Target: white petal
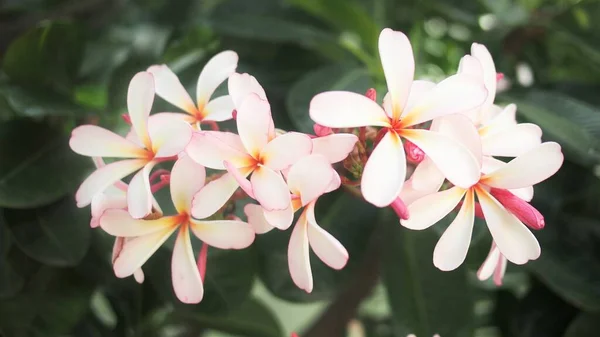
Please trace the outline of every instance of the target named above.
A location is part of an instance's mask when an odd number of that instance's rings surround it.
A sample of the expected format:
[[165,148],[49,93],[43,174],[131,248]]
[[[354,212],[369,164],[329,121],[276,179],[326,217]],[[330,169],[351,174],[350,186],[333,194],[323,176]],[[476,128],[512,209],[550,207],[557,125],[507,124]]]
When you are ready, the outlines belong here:
[[265,220],[271,227],[275,227],[281,230],[285,230],[289,228],[293,222],[294,214],[294,210],[291,203],[287,208],[283,210],[279,210],[269,211],[263,209],[263,216]]
[[244,212],[248,218],[248,222],[254,230],[256,234],[263,234],[271,231],[274,227],[268,223],[264,216],[263,209],[261,206],[254,204],[248,204],[244,206]]
[[332,179],[329,184],[324,193],[328,193],[332,191],[337,190],[341,185],[341,179],[337,171],[333,170],[333,175]]
[[412,178],[407,180],[403,186],[401,193],[399,194],[399,198],[407,205],[408,205],[421,198],[432,193],[437,192],[442,185],[443,179],[439,185],[431,190],[425,190],[417,189],[413,187],[413,182]]
[[301,198],[302,205],[306,205],[323,194],[330,185],[333,178],[334,171],[328,159],[324,156],[318,154],[314,154],[301,159],[290,168],[287,178],[287,181],[290,191]]
[[379,207],[384,207],[392,203],[402,189],[406,173],[406,160],[402,143],[396,132],[389,131],[381,140],[370,156],[365,166],[362,177],[361,184],[361,190],[364,197],[367,201]]
[[250,94],[254,94],[258,95],[261,99],[266,101],[267,99],[265,92],[263,88],[258,82],[255,77],[250,75],[246,73],[242,74],[237,73],[233,73],[229,78],[228,83],[228,88],[229,94],[232,98],[235,107],[238,108],[241,106],[243,100]]
[[191,140],[186,149],[186,153],[196,162],[208,168],[225,170],[224,161],[228,161],[236,167],[243,167],[251,165],[253,160],[246,152],[238,135],[228,132],[203,131],[194,133]]
[[196,100],[199,107],[206,105],[209,101],[211,96],[220,84],[229,78],[230,75],[234,73],[237,67],[238,59],[238,55],[232,51],[223,51],[212,57],[206,64],[199,75],[196,92]]
[[473,43],[471,47],[471,55],[478,59],[482,66],[483,70],[483,77],[486,89],[488,90],[488,96],[486,100],[486,105],[491,105],[495,98],[496,90],[497,79],[496,77],[497,75],[493,59],[491,55],[485,46],[477,43]]
[[134,238],[125,243],[122,250],[119,255],[115,260],[114,265],[114,270],[117,277],[122,278],[130,276],[137,270],[152,256],[177,228],[176,226],[154,233]]
[[250,94],[243,100],[241,105],[238,107],[236,121],[237,121],[238,133],[246,151],[256,159],[258,155],[268,142],[269,138],[268,134],[270,125],[272,122],[270,107],[269,103],[258,96],[254,94]]
[[185,150],[192,137],[192,129],[188,123],[182,120],[174,118],[166,114],[155,114],[150,117],[148,123],[148,128],[152,144],[152,149],[156,158],[169,157],[174,156]]
[[534,195],[534,190],[533,186],[528,186],[530,187],[526,187],[517,189],[509,189],[509,191],[518,197],[528,202],[531,201]]
[[190,227],[193,233],[202,241],[211,246],[222,249],[242,249],[251,245],[255,237],[255,233],[253,229],[248,223],[240,221],[234,220],[199,221],[191,218]]
[[167,65],[161,64],[163,65],[153,65],[146,70],[154,76],[156,90],[156,94],[168,102],[188,113],[193,115],[197,113],[197,108],[192,99],[177,77]]
[[[426,156],[424,160],[417,165],[410,179],[412,188],[422,191],[426,193],[432,193],[437,192],[445,180],[444,174],[438,169],[436,164],[428,157]],[[404,198],[402,199],[407,202]]]
[[220,177],[209,182],[194,195],[191,213],[196,219],[204,219],[213,215],[227,203],[239,186],[238,182],[234,179],[230,173],[225,173]]
[[205,168],[194,161],[188,156],[181,156],[174,164],[171,172],[170,183],[170,192],[173,203],[176,209],[180,213],[189,213],[194,196],[204,185],[206,177],[206,172]]
[[493,242],[489,253],[485,260],[482,264],[477,273],[478,279],[482,281],[490,278],[494,272],[497,267],[498,261],[500,257],[500,251]]
[[481,81],[483,81],[484,76],[483,72],[483,68],[480,61],[472,55],[466,55],[462,57],[459,63],[458,73],[465,74],[473,77]]
[[149,175],[155,163],[151,162],[144,166],[144,168],[134,175],[130,182],[127,194],[128,210],[132,217],[138,219],[143,218],[150,214],[152,210],[152,194],[149,179]]
[[410,229],[420,230],[425,229],[433,225],[443,218],[453,210],[466,192],[466,190],[459,187],[454,187],[447,190],[427,195],[415,201],[408,206],[408,210],[410,218],[406,220],[400,220],[400,223],[404,226]]
[[93,125],[85,125],[75,128],[72,132],[69,144],[72,150],[77,153],[85,156],[89,156],[123,158],[141,158],[145,157],[147,152],[136,144],[106,129]]
[[127,97],[127,105],[133,129],[138,137],[148,150],[152,146],[148,131],[148,118],[151,111],[155,93],[155,92],[153,75],[147,72],[138,72],[132,79],[129,85]]
[[228,120],[232,118],[232,112],[235,108],[231,96],[227,95],[218,97],[210,101],[205,107],[203,111],[206,115],[204,120],[218,121],[217,122]]
[[288,168],[302,158],[310,154],[312,150],[312,143],[310,137],[304,134],[296,132],[288,132],[273,139],[265,146],[261,152],[260,156],[263,161],[263,164],[276,171],[279,171]]
[[317,224],[314,213],[314,201],[307,206],[305,211],[308,224],[308,238],[310,246],[315,253],[325,264],[334,269],[338,270],[343,268],[347,263],[349,256],[347,251],[337,239],[323,229]]
[[380,57],[386,79],[388,90],[391,96],[392,110],[392,119],[398,120],[402,112],[409,95],[410,90],[414,75],[415,63],[411,44],[406,35],[401,32],[386,28],[381,31],[378,44]]
[[340,133],[342,134],[332,134],[327,136],[314,138],[312,140],[312,154],[322,154],[332,163],[336,163],[345,159],[354,148],[355,145],[358,140],[358,137],[352,134]]
[[542,131],[537,125],[528,123],[514,125],[513,127],[507,127],[500,130],[495,130],[484,135],[481,138],[484,154],[492,156],[515,157],[520,155],[532,149],[541,144]]
[[94,196],[91,203],[91,213],[92,217],[91,222],[91,227],[94,228],[99,226],[99,222],[100,218],[105,211],[111,209],[127,209],[127,204],[126,193],[122,191],[119,191],[123,194],[117,195],[110,195],[105,191]]
[[422,149],[425,153],[436,165],[446,178],[454,184],[463,188],[467,188],[479,181],[481,164],[466,146],[448,136],[443,134],[425,130],[411,129],[407,129],[402,131],[401,135],[409,140]]
[[485,217],[487,225],[494,240],[500,251],[507,259],[516,264],[523,264],[530,260],[537,259],[541,252],[540,246],[534,235],[512,214],[505,210],[499,202],[483,189],[479,188],[476,190],[478,199]]
[[435,247],[433,260],[436,267],[443,271],[449,271],[458,268],[464,261],[467,255],[468,249],[470,245],[474,222],[474,194],[470,189],[465,196],[464,202],[456,217],[443,234]]
[[389,119],[383,109],[375,102],[363,95],[351,92],[343,91],[329,91],[317,95],[311,100],[309,110],[310,116],[312,120],[321,125],[333,128],[372,126],[389,126]]
[[283,210],[289,206],[290,202],[290,196],[289,189],[280,173],[276,172],[265,166],[261,166],[255,169],[251,177],[252,190],[255,198],[267,211],[276,210]]
[[[414,104],[422,99],[431,92],[431,91],[436,85],[436,83],[426,80],[414,80],[410,88],[410,93],[407,101],[404,108],[414,106]],[[385,110],[389,112],[389,109]],[[405,112],[407,111],[405,108]]]
[[485,110],[482,118],[484,124],[479,129],[480,134],[483,135],[488,132],[488,129],[493,130],[501,129],[507,127],[511,127],[517,124],[516,117],[516,104],[510,104],[503,108],[497,105],[493,105]]
[[313,286],[313,281],[309,255],[309,243],[307,229],[308,224],[307,223],[305,212],[303,212],[293,229],[288,247],[288,262],[290,274],[293,281],[299,288],[304,290],[308,293],[312,292]]
[[100,227],[110,235],[121,237],[135,237],[142,236],[154,233],[176,226],[178,223],[177,217],[164,217],[154,220],[134,219],[126,210],[116,209],[111,209],[104,212],[100,219]]
[[179,300],[184,303],[189,304],[199,303],[202,299],[204,293],[202,279],[198,268],[196,262],[190,239],[189,231],[186,227],[182,227],[179,232],[173,249],[171,269],[171,275],[174,292]]
[[131,160],[125,160],[114,162],[96,170],[81,184],[76,194],[77,207],[84,207],[90,204],[94,196],[102,192],[107,188],[128,175],[144,166],[148,162],[143,159],[133,159]]
[[482,140],[475,126],[469,118],[463,115],[457,114],[445,116],[435,119],[432,123],[431,130],[436,131],[451,137],[459,142],[466,147],[470,151],[481,166],[482,156]]
[[501,168],[482,177],[481,182],[489,186],[507,189],[513,189],[531,186],[536,184],[548,178],[558,171],[562,164],[564,159],[560,145],[554,142],[546,142],[512,160]]

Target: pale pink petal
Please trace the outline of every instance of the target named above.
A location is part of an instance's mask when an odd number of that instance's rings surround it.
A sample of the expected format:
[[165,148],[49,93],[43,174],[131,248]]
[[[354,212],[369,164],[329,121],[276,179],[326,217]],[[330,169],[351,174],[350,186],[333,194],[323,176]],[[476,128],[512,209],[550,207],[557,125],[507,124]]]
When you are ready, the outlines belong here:
[[130,182],[127,194],[128,210],[132,217],[139,219],[146,217],[152,212],[152,194],[149,179],[150,172],[155,164],[153,161],[144,166],[144,168],[134,175]]
[[88,156],[124,158],[142,158],[146,156],[147,151],[136,144],[106,129],[93,125],[85,125],[77,127],[73,130],[69,142],[71,149],[75,152],[81,155]]
[[133,159],[131,160],[125,160],[114,162],[96,170],[81,184],[75,195],[77,207],[84,207],[90,204],[94,196],[103,191],[116,182],[144,166],[148,161],[141,159]]
[[127,105],[132,127],[138,137],[148,150],[152,147],[151,141],[148,132],[148,118],[150,114],[155,94],[155,85],[153,75],[147,72],[138,72],[132,79],[129,85],[127,97]]
[[194,133],[186,149],[186,153],[196,162],[208,168],[224,170],[223,162],[228,161],[235,167],[243,167],[248,166],[254,161],[246,152],[238,135],[228,132],[203,131]]
[[122,194],[118,195],[110,195],[105,192],[100,193],[93,197],[91,204],[91,227],[94,228],[98,227],[100,218],[105,211],[109,209],[127,209],[127,204],[126,193],[122,191]]
[[312,292],[313,286],[313,281],[309,255],[309,243],[307,229],[308,226],[305,212],[303,212],[297,222],[292,232],[288,247],[288,264],[291,277],[296,286],[308,293]]
[[192,137],[192,129],[188,123],[182,120],[179,120],[165,114],[157,114],[150,117],[148,123],[148,128],[152,144],[152,149],[156,158],[169,157],[174,156],[185,150]]
[[168,102],[192,115],[197,114],[197,108],[192,99],[177,77],[167,65],[161,64],[163,65],[153,65],[146,70],[154,76],[156,94]]
[[261,206],[254,204],[247,204],[244,208],[244,212],[248,218],[248,222],[254,230],[256,234],[263,234],[271,231],[274,227],[268,223],[264,216],[263,209]]
[[290,191],[301,198],[302,206],[306,205],[323,194],[330,185],[333,178],[334,171],[329,161],[324,155],[314,154],[301,159],[290,168],[287,177],[287,181]]
[[269,211],[276,210],[283,210],[289,206],[290,202],[290,195],[288,187],[280,174],[265,166],[261,166],[254,170],[251,179],[252,191],[254,194],[254,198],[260,203],[262,207]]
[[272,121],[269,103],[255,94],[250,94],[243,100],[241,105],[238,107],[236,121],[237,121],[238,133],[247,152],[256,159],[258,155],[268,142],[269,138],[268,134],[270,125]]
[[497,159],[490,156],[483,156],[482,165],[482,174],[487,174],[491,172],[495,171],[501,168],[507,164],[507,163]]
[[370,156],[365,166],[362,177],[361,184],[361,190],[364,198],[369,202],[379,207],[384,207],[392,203],[399,194],[405,179],[406,171],[406,160],[403,147],[400,138],[395,132],[389,131],[381,140]]
[[248,223],[235,220],[200,221],[191,218],[190,227],[195,236],[207,244],[214,247],[222,249],[242,249],[251,245],[255,237],[255,233],[253,229]]
[[308,229],[307,233],[310,246],[314,252],[325,264],[334,269],[338,270],[343,268],[347,263],[349,256],[347,251],[339,241],[317,224],[314,213],[314,201],[307,205],[307,206],[305,211],[308,225]]
[[546,142],[512,160],[501,168],[482,177],[481,182],[489,186],[494,187],[508,189],[513,189],[531,186],[536,184],[548,178],[558,171],[562,164],[564,159],[560,145],[554,142]]
[[532,149],[541,144],[542,131],[536,124],[524,123],[522,124],[518,124],[511,127],[502,128],[501,130],[495,130],[484,135],[482,135],[481,140],[484,154],[492,156],[511,157],[516,157]]
[[212,57],[206,64],[199,75],[196,91],[196,99],[198,107],[202,107],[208,103],[213,93],[221,83],[228,79],[230,75],[234,73],[237,67],[238,61],[238,54],[232,51],[223,51]]
[[317,95],[311,100],[309,110],[310,116],[312,120],[321,125],[333,128],[373,126],[380,126],[385,127],[389,126],[389,119],[383,109],[375,102],[363,95],[351,92],[343,91],[329,91]]
[[484,77],[482,64],[478,59],[471,55],[466,55],[461,58],[459,64],[458,73],[459,73],[471,76],[483,82]]
[[490,278],[494,272],[497,267],[498,262],[500,257],[500,252],[496,245],[493,242],[489,253],[485,260],[480,267],[477,273],[478,279],[482,281]]
[[528,202],[531,201],[534,195],[534,190],[533,186],[528,186],[530,187],[526,187],[517,189],[509,189],[509,191],[518,197]]
[[122,278],[130,276],[140,268],[160,247],[171,235],[177,228],[177,226],[173,226],[154,233],[134,238],[125,243],[119,255],[115,260],[113,265],[115,274],[117,277]]
[[192,216],[198,219],[204,219],[213,215],[227,203],[239,186],[237,180],[229,173],[225,173],[220,177],[209,182],[194,195],[191,212]]
[[241,106],[243,100],[250,94],[255,94],[259,96],[262,100],[267,100],[265,92],[262,86],[258,82],[255,77],[246,73],[241,74],[239,73],[234,73],[229,77],[228,84],[228,88],[229,94],[232,98],[235,107],[238,108]]
[[438,168],[449,181],[460,187],[467,188],[479,181],[481,164],[474,155],[466,146],[446,135],[426,130],[410,129],[402,131],[401,135],[409,140],[422,149],[429,158],[436,164]]
[[138,284],[142,284],[144,282],[145,278],[145,276],[142,269],[141,268],[137,270],[133,273],[134,278]]
[[[111,263],[115,263],[114,262],[121,252],[125,243],[127,240],[127,238],[119,237],[117,237],[113,246],[112,257],[111,259]],[[144,274],[141,268],[135,271],[133,275],[137,283],[141,284],[144,280]]]
[[502,285],[502,281],[506,271],[507,263],[507,259],[502,255],[501,254],[498,261],[498,265],[496,268],[494,272],[494,276],[493,278],[495,285],[500,286]]
[[294,214],[294,209],[291,203],[286,209],[282,210],[278,210],[268,211],[263,209],[263,214],[264,218],[269,225],[273,227],[277,228],[281,230],[285,230],[289,228],[293,222]]
[[426,156],[424,160],[417,165],[410,179],[412,188],[421,191],[425,192],[425,194],[437,192],[445,180],[444,174],[438,169],[436,164],[428,157]]
[[193,304],[198,303],[202,300],[204,292],[202,280],[195,258],[191,242],[188,228],[184,226],[179,231],[173,250],[171,268],[171,275],[174,292],[180,301],[187,304]]
[[312,153],[324,155],[332,163],[336,163],[345,159],[354,148],[355,145],[359,138],[353,134],[340,133],[342,134],[333,134],[322,137],[312,138]]
[[452,115],[445,116],[435,119],[432,123],[431,130],[438,132],[451,137],[459,142],[469,150],[477,160],[481,167],[482,155],[482,141],[476,127],[468,117],[458,114],[454,114]]
[[380,57],[384,72],[388,89],[391,96],[392,110],[391,118],[395,120],[399,119],[409,95],[410,90],[414,75],[415,66],[413,52],[410,42],[406,35],[401,32],[386,28],[380,32],[378,44]]
[[491,131],[501,129],[507,127],[511,127],[517,124],[516,117],[516,104],[510,104],[503,108],[496,105],[493,105],[486,110],[483,119],[484,125],[479,128],[479,132],[482,136]]
[[419,124],[433,119],[442,116],[471,110],[481,105],[487,96],[487,91],[483,85],[475,79],[467,75],[458,74],[449,77],[439,83],[426,94],[422,95],[423,98],[417,101],[412,105],[406,107],[405,112],[402,118],[402,125],[406,127]]
[[262,150],[260,154],[263,164],[276,171],[280,171],[289,167],[300,159],[310,154],[312,150],[312,143],[310,137],[304,134],[296,132],[289,132],[275,138],[266,145]]
[[204,108],[203,112],[205,116],[204,120],[209,120],[218,122],[228,120],[232,118],[232,113],[235,108],[231,96],[227,95],[225,96],[221,96],[211,100]]
[[474,193],[469,189],[465,196],[464,202],[459,211],[456,217],[445,231],[435,246],[433,260],[436,267],[443,271],[449,271],[458,268],[464,261],[467,255],[468,249],[470,245],[474,222]]
[[454,187],[447,190],[427,195],[415,201],[408,206],[408,211],[411,218],[399,221],[405,227],[411,229],[420,230],[425,229],[433,225],[450,213],[458,204],[466,192],[466,190],[459,187]]
[[173,203],[176,209],[180,213],[189,213],[192,206],[192,201],[195,195],[204,185],[206,177],[206,171],[204,167],[198,164],[188,156],[181,156],[174,164],[171,172],[170,181],[170,192]]
[[481,64],[483,71],[483,79],[486,87],[488,91],[488,96],[485,102],[486,105],[491,105],[494,101],[496,92],[497,76],[496,70],[492,56],[484,45],[476,43],[473,43],[471,47],[471,55],[478,59]]
[[501,204],[482,188],[476,190],[478,199],[485,217],[486,222],[494,241],[503,255],[514,264],[524,264],[530,260],[534,260],[538,258],[541,252],[539,244],[535,237],[524,224],[521,223],[515,216],[504,209]]
[[235,179],[237,183],[248,196],[255,199],[255,196],[251,182],[246,178],[250,173],[254,171],[254,167],[239,168],[241,169],[235,168],[230,162],[224,162],[224,166],[225,166],[229,174]]
[[341,179],[338,173],[333,169],[332,168],[333,174],[332,179],[329,184],[324,193],[328,193],[332,191],[337,190],[341,185]]
[[[426,80],[414,80],[410,88],[410,93],[408,99],[406,103],[404,112],[407,112],[406,108],[413,105],[422,99],[431,92],[431,91],[436,85],[436,83]],[[385,110],[388,111],[390,110]]]
[[104,212],[100,218],[100,227],[109,234],[114,236],[125,237],[133,237],[142,236],[158,232],[174,226],[178,224],[177,217],[164,217],[154,220],[134,219],[126,210],[118,209],[109,209]]
[[401,193],[399,194],[399,198],[407,205],[408,205],[421,198],[425,196],[438,191],[442,184],[444,180],[441,181],[438,186],[435,187],[430,190],[417,189],[413,187],[413,178],[407,180],[403,186]]

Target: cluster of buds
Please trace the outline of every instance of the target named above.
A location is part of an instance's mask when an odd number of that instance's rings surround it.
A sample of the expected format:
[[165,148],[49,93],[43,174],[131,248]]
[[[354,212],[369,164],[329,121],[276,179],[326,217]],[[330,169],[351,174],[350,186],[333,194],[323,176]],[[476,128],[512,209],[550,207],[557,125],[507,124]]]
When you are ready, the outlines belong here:
[[[92,227],[98,227],[116,238],[112,259],[116,277],[134,276],[139,283],[143,281],[143,265],[172,235],[176,235],[171,270],[174,292],[183,303],[201,302],[208,247],[242,249],[252,244],[256,236],[274,230],[287,230],[293,226],[288,248],[289,275],[298,287],[310,293],[314,287],[309,256],[310,249],[327,265],[335,269],[343,269],[349,257],[343,245],[319,225],[315,216],[315,206],[320,196],[344,186],[359,189],[365,200],[378,207],[390,207],[397,212],[402,226],[418,230],[427,228],[458,207],[458,215],[442,236],[433,253],[434,265],[443,270],[452,270],[463,263],[469,246],[475,215],[485,219],[494,241],[490,255],[479,272],[480,278],[494,277],[499,283],[508,260],[520,265],[541,255],[539,244],[526,226],[539,230],[544,226],[543,217],[528,202],[533,196],[533,185],[553,175],[562,164],[563,158],[559,144],[541,142],[541,129],[535,125],[516,123],[514,105],[501,108],[493,104],[498,76],[492,58],[484,46],[473,43],[471,55],[464,56],[457,73],[438,83],[414,79],[414,60],[410,42],[403,33],[384,28],[379,39],[379,49],[388,89],[381,105],[373,88],[364,94],[341,91],[319,93],[311,100],[308,112],[315,124],[314,135],[276,130],[265,90],[252,75],[236,73],[238,57],[234,51],[224,51],[213,57],[199,75],[195,103],[167,65],[155,65],[135,75],[129,84],[126,121],[132,126],[125,138],[95,125],[84,125],[73,130],[70,145],[74,152],[94,158],[97,168],[82,184],[75,196],[78,207],[92,206]],[[167,185],[177,214],[164,214],[153,194]],[[156,95],[184,111],[150,113]],[[233,215],[235,200],[248,197],[255,201],[244,206],[245,220]],[[238,133],[221,130],[217,122],[235,119]],[[213,98],[216,88],[227,80],[228,95]],[[197,259],[192,246],[191,234],[203,243]],[[174,161],[171,170],[154,168]],[[416,166],[407,180],[407,165]],[[507,163],[494,157],[515,157]],[[122,180],[133,174],[128,184]]]

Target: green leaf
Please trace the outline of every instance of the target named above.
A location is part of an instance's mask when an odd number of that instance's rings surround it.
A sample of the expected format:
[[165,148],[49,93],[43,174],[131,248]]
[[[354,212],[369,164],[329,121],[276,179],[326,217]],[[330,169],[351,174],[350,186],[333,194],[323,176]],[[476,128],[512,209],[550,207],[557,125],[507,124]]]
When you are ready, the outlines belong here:
[[518,113],[528,121],[539,125],[544,131],[544,138],[559,142],[568,156],[582,164],[587,165],[600,161],[600,110],[583,102],[557,92],[553,92],[537,90],[533,90],[521,95],[508,96],[508,100],[517,104],[518,108]]
[[34,86],[53,87],[67,91],[73,84],[81,63],[84,48],[82,30],[74,24],[62,21],[50,22],[46,21],[23,34],[11,43],[3,59],[2,67],[5,73],[14,81],[24,85]]
[[594,313],[580,312],[576,317],[570,324],[567,330],[563,336],[566,337],[593,337],[597,336],[600,329],[600,314]]
[[309,104],[312,98],[317,94],[325,91],[334,90],[344,90],[356,92],[363,94],[373,85],[368,72],[366,69],[347,64],[336,64],[326,66],[310,72],[297,81],[290,90],[286,98],[286,105],[288,112],[290,118],[299,131],[312,134],[314,122],[310,119],[309,112]]
[[92,163],[90,159],[76,154],[68,147],[68,140],[61,132],[42,123],[24,119],[20,119],[4,123],[0,127],[0,182],[0,206],[11,208],[29,208],[41,206],[54,201],[72,191],[80,184]]
[[256,299],[251,298],[246,301],[238,308],[226,315],[212,316],[194,312],[173,312],[172,319],[177,322],[181,322],[187,325],[197,326],[202,329],[214,330],[246,337],[282,337],[285,335],[281,324],[271,310],[264,304]]
[[52,204],[38,208],[24,210],[8,209],[4,210],[4,219],[11,231],[16,245],[25,253],[32,258],[47,265],[60,266],[75,266],[83,259],[90,245],[91,230],[89,226],[89,209],[77,209],[73,196],[68,196]]
[[468,276],[466,267],[462,266],[451,272],[443,272],[434,267],[432,257],[435,244],[439,238],[433,230],[411,231],[401,226],[395,214],[388,209],[382,211],[381,225],[386,226],[383,257],[383,279],[387,290],[396,330],[396,335],[401,336],[413,333],[419,336],[431,336],[436,333],[442,336],[473,336],[472,324],[474,301],[468,282]]
[[14,85],[4,85],[0,87],[0,99],[4,99],[7,105],[14,113],[14,115],[21,117],[37,117],[49,115],[52,116],[76,116],[85,114],[85,110],[73,102],[70,98],[59,95],[49,90],[39,90],[31,89],[27,90],[21,87]]
[[260,253],[260,277],[267,288],[275,295],[286,300],[296,302],[311,302],[330,298],[336,294],[349,279],[353,277],[356,270],[360,265],[370,236],[373,230],[374,223],[373,219],[376,214],[376,208],[368,204],[363,200],[350,195],[345,191],[339,190],[320,197],[316,207],[316,219],[319,225],[340,241],[349,253],[349,260],[347,265],[340,271],[333,270],[318,259],[315,255],[311,253],[311,265],[314,283],[313,291],[309,294],[297,287],[290,278],[287,256],[287,249],[293,226],[286,231],[274,230],[257,238],[256,245]]
[[11,240],[9,231],[4,221],[0,217],[0,299],[11,296],[20,291],[24,283],[23,277],[14,269],[12,264],[8,257],[11,245]]

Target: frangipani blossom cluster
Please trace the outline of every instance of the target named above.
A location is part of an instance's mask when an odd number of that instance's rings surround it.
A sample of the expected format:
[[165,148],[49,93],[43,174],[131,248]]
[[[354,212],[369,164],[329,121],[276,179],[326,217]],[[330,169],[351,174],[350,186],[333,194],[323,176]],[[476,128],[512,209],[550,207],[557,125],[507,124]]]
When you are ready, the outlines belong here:
[[[564,160],[558,143],[541,143],[541,130],[533,124],[517,124],[514,104],[503,108],[494,105],[497,75],[492,58],[484,45],[473,44],[472,53],[462,59],[457,73],[438,83],[413,78],[415,65],[410,41],[403,33],[384,28],[379,37],[379,50],[388,90],[380,105],[372,88],[364,94],[340,91],[325,92],[315,96],[306,111],[315,123],[314,135],[276,129],[266,92],[253,75],[236,72],[238,57],[232,50],[216,54],[199,74],[195,103],[167,65],[155,65],[135,75],[129,85],[127,104],[130,130],[125,137],[94,125],[82,125],[73,130],[70,145],[74,152],[93,158],[97,168],[81,185],[75,196],[78,207],[92,206],[92,225],[116,237],[112,262],[117,277],[134,276],[138,282],[143,282],[143,264],[175,234],[171,268],[173,291],[183,303],[199,303],[202,299],[208,249],[243,249],[251,245],[256,237],[272,230],[291,230],[287,261],[291,279],[300,288],[310,293],[314,284],[309,257],[310,251],[331,268],[342,269],[350,255],[340,242],[319,225],[315,210],[320,196],[342,187],[360,190],[365,200],[376,206],[394,208],[404,227],[419,230],[429,227],[457,208],[459,212],[432,252],[435,266],[450,271],[463,263],[470,243],[475,215],[484,218],[495,242],[478,275],[482,280],[492,275],[499,284],[508,260],[520,265],[541,255],[539,245],[527,226],[538,230],[544,226],[543,217],[528,202],[533,196],[533,186],[556,173]],[[164,214],[153,194],[168,185],[176,214]],[[151,112],[156,97],[160,97],[186,113]],[[221,130],[217,122],[235,119],[236,131]],[[236,216],[232,211],[240,198],[253,199]],[[219,85],[226,84],[228,95],[212,98]],[[199,254],[194,251],[192,236],[200,240]],[[508,163],[495,157],[514,157]]]

